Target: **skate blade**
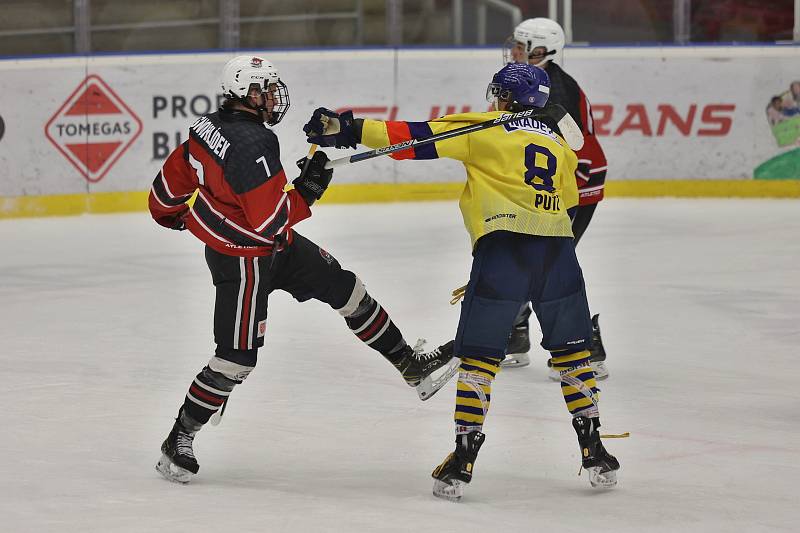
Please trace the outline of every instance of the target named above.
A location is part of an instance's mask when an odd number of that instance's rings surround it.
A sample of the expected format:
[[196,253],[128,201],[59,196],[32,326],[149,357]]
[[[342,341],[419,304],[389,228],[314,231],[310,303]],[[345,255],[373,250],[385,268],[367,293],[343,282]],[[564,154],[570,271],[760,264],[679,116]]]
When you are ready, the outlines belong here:
[[501,361],[500,366],[506,368],[511,368],[524,367],[530,365],[530,359],[528,353],[519,353],[517,354],[508,354],[505,359]]
[[588,468],[590,475],[590,483],[592,487],[603,489],[609,489],[615,487],[617,484],[617,480],[616,471],[610,471],[602,473],[600,467],[591,467]]
[[430,399],[439,390],[457,373],[461,362],[460,358],[454,357],[444,366],[428,376],[424,379],[415,387],[419,397],[423,401]]
[[433,489],[433,496],[453,502],[459,502],[463,495],[465,482],[458,480],[452,480],[452,485],[439,480],[435,478]]
[[590,361],[590,364],[595,374],[595,380],[604,380],[609,377],[609,373],[605,365],[604,361]]
[[175,483],[186,484],[192,479],[193,473],[173,463],[167,456],[162,454],[162,455],[154,468],[167,480]]

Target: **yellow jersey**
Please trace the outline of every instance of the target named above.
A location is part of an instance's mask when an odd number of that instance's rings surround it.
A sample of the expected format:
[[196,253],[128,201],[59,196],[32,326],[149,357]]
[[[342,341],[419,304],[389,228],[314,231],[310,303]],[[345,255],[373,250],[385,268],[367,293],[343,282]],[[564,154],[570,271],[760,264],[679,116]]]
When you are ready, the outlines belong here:
[[[566,210],[578,204],[578,194],[575,176],[577,157],[561,137],[540,121],[530,118],[522,118],[505,124],[391,154],[394,159],[433,159],[441,157],[455,159],[463,163],[467,173],[467,180],[459,202],[464,222],[474,246],[479,238],[491,232],[501,230],[541,236],[572,237],[571,223]],[[454,114],[426,122],[412,122],[364,120],[361,143],[375,149],[415,138],[421,138],[497,118],[506,112],[496,112]]]

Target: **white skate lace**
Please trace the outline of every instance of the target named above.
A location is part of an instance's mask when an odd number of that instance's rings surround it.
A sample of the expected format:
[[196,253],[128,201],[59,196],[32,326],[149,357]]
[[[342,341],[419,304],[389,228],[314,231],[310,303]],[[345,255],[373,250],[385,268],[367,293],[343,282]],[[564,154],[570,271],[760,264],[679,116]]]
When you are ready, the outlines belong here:
[[431,354],[422,351],[428,341],[425,339],[417,339],[417,341],[412,349],[414,352],[414,356],[417,361],[426,361],[431,358]]
[[440,350],[438,348],[428,353],[422,353],[418,354],[418,358],[422,361],[427,361],[429,360],[438,358],[440,354]]
[[418,361],[427,361],[434,358],[438,356],[439,352],[438,347],[437,349],[427,353],[423,352],[424,345],[427,343],[427,340],[423,338],[419,338],[412,349],[414,353],[415,357]]
[[190,457],[193,459],[195,458],[192,447],[193,440],[193,436],[180,432],[178,432],[176,442],[177,454]]

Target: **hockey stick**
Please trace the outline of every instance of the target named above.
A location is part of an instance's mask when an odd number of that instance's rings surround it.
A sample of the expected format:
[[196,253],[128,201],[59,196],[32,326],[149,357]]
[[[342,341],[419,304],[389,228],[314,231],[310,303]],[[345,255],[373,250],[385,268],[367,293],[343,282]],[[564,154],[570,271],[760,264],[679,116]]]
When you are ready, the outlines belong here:
[[319,145],[315,144],[311,144],[308,153],[306,157],[306,161],[302,169],[301,170],[301,175],[306,172],[310,163],[311,159],[313,155],[316,151],[318,149]]
[[555,119],[563,137],[572,150],[577,151],[583,147],[584,143],[584,138],[583,133],[573,117],[568,113],[564,107],[559,104],[550,104],[547,108],[546,114]]
[[[329,161],[325,166],[326,170],[348,164],[355,163],[407,149],[425,145],[490,128],[524,118],[530,117],[538,112],[544,110],[534,109],[528,109],[521,112],[506,114],[494,119],[444,132],[420,139],[412,139],[381,148],[376,149]],[[563,107],[557,104],[552,104],[545,113],[556,121],[572,150],[580,149],[583,144],[583,136],[580,129],[572,118]]]

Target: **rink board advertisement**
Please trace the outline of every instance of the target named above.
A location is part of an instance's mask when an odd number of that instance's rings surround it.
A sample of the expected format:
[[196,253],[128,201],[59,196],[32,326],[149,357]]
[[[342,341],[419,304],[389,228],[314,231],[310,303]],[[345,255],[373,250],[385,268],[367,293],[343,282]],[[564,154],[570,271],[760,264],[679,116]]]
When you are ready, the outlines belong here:
[[[567,49],[564,68],[582,85],[594,108],[594,126],[609,161],[608,182],[635,184],[655,180],[719,180],[724,183],[800,179],[800,47],[617,48]],[[0,213],[14,197],[145,191],[170,151],[186,138],[187,128],[197,116],[216,110],[221,100],[218,78],[221,67],[233,55],[215,53],[0,60]],[[493,73],[501,67],[501,51],[492,49],[400,50],[374,50],[257,52],[273,61],[290,91],[291,108],[283,122],[275,127],[281,143],[281,158],[289,176],[294,175],[294,161],[308,152],[301,128],[315,107],[352,108],[357,116],[385,119],[425,120],[449,113],[489,109],[483,95]],[[396,162],[386,157],[344,167],[336,172],[335,184],[455,184],[465,179],[461,165],[452,161]],[[353,151],[330,150],[331,157],[340,157]]]

